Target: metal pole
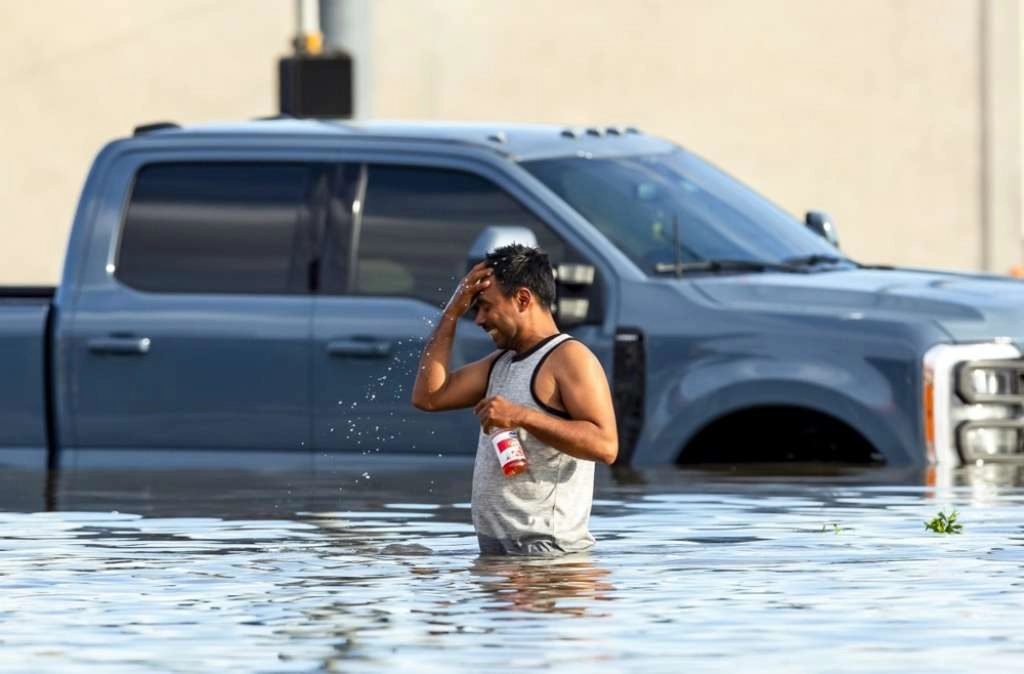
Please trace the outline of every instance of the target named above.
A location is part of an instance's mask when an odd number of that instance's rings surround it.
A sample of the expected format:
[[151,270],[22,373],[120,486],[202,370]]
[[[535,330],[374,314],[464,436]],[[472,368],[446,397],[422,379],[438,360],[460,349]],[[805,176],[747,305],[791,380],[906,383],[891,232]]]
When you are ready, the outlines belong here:
[[323,45],[326,52],[343,51],[344,8],[342,0],[319,0],[319,6],[320,22],[323,35]]
[[320,29],[320,18],[317,0],[295,0],[297,31],[295,42],[296,51],[309,54],[319,54],[322,48],[322,35]]

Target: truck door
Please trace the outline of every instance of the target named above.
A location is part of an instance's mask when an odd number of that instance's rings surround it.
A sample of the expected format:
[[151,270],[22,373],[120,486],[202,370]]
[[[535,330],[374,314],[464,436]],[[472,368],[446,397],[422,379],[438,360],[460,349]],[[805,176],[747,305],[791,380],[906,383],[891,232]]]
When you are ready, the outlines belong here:
[[332,169],[324,164],[252,162],[167,163],[146,165],[136,174],[106,283],[89,284],[82,288],[63,342],[70,351],[70,379],[64,395],[72,416],[71,448],[163,448],[181,450],[245,449],[308,452],[310,437],[311,380],[310,349],[312,306],[310,283]]
[[[323,283],[314,305],[314,380],[315,394],[314,447],[323,450],[357,450],[364,453],[470,454],[474,452],[480,425],[470,409],[428,414],[414,409],[409,400],[425,338],[430,334],[457,283],[466,272],[466,260],[473,241],[487,225],[528,226],[556,264],[568,254],[567,246],[539,219],[496,183],[474,172],[434,166],[370,163],[347,166],[342,172],[347,177],[337,189],[325,240]],[[453,370],[496,350],[490,337],[467,316],[460,321],[450,361]]]

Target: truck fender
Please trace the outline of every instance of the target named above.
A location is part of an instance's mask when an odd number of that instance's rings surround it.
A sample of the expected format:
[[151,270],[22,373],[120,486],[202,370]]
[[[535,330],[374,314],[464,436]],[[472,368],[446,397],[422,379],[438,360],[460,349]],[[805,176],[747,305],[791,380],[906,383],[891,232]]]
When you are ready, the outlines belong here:
[[[908,455],[908,448],[916,447],[912,410],[901,409],[889,382],[879,371],[863,366],[855,373],[830,363],[784,362],[777,361],[753,363],[744,360],[691,370],[652,405],[645,445],[649,450],[636,457],[638,463],[670,463],[675,461],[684,447],[703,429],[713,422],[740,411],[762,406],[789,406],[803,408],[833,417],[860,433],[892,465],[922,463],[925,455],[923,445],[919,456]],[[751,366],[757,369],[756,377],[751,375]]]

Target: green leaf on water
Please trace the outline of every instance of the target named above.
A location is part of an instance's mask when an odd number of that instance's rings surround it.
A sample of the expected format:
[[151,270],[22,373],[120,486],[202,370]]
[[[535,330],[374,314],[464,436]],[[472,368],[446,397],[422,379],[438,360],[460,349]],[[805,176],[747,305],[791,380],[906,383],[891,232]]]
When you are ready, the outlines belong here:
[[957,522],[958,512],[954,510],[951,514],[947,516],[944,511],[940,511],[931,521],[925,523],[925,529],[938,533],[947,534],[960,534],[963,526]]

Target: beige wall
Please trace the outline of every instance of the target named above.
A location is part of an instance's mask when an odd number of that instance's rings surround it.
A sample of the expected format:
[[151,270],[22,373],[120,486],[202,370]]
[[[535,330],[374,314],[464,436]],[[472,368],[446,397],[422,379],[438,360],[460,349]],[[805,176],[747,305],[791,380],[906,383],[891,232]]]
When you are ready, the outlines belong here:
[[[709,158],[799,215],[809,208],[827,209],[837,220],[844,248],[854,257],[868,261],[979,270],[985,261],[985,218],[998,218],[991,268],[1005,271],[1008,260],[1021,261],[1019,152],[1004,149],[1020,140],[1017,0],[987,0],[992,26],[983,28],[981,2],[964,0],[664,0],[595,2],[591,0],[484,2],[477,0],[376,0],[373,4],[371,110],[375,117],[534,121],[574,124],[626,122],[671,138]],[[983,108],[982,34],[998,31],[998,44],[989,49],[993,110]],[[986,160],[999,204],[983,205]],[[1000,122],[986,134],[985,120]]]
[[0,90],[3,100],[0,110],[0,284],[57,283],[74,208],[91,159],[107,140],[130,134],[133,126],[150,121],[167,119],[184,122],[240,119],[277,112],[276,58],[288,52],[294,27],[293,5],[285,0],[5,0],[0,3]]
[[[571,124],[628,123],[671,138],[707,157],[795,213],[819,207],[835,215],[846,252],[866,261],[1004,272],[1009,263],[1024,262],[1021,243],[1021,19],[1017,0],[515,0],[346,0],[346,40],[357,57],[357,111],[361,117],[528,121]],[[186,122],[244,118],[276,112],[276,59],[287,51],[295,27],[292,0],[7,0],[0,3],[0,84],[4,102],[0,110],[0,284],[56,283],[75,203],[90,161],[104,142],[147,120],[170,119]]]

